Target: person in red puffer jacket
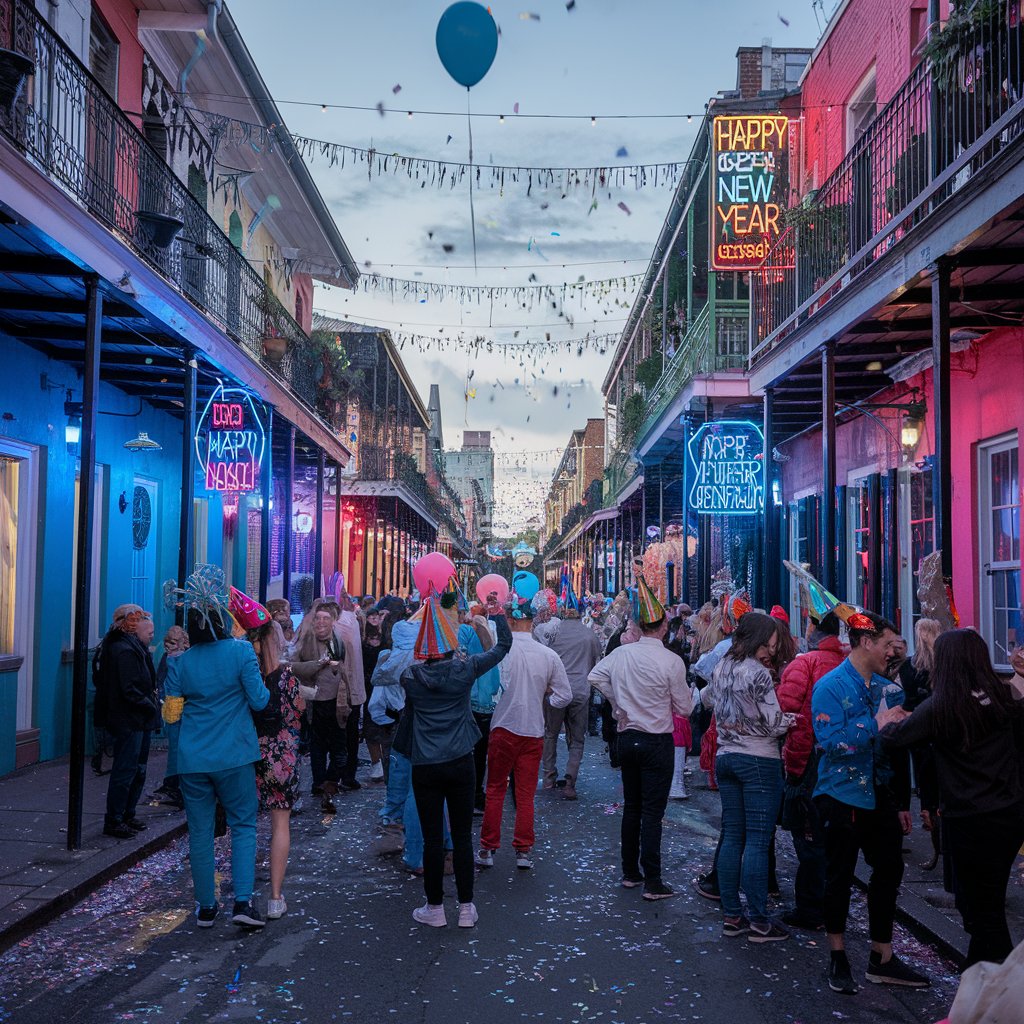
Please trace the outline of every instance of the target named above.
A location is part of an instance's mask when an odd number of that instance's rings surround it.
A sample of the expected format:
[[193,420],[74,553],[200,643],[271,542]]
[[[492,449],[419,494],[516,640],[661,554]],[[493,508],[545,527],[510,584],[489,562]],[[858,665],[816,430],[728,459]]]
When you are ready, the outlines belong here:
[[784,670],[776,692],[781,711],[797,714],[797,720],[786,736],[782,752],[786,783],[784,797],[782,825],[791,833],[799,864],[795,881],[795,909],[783,915],[783,922],[792,927],[815,931],[822,929],[826,869],[824,835],[811,798],[817,779],[817,762],[811,705],[813,686],[823,677],[841,664],[847,654],[839,639],[840,623],[837,616],[830,611],[811,633],[810,642],[814,649],[796,658]]

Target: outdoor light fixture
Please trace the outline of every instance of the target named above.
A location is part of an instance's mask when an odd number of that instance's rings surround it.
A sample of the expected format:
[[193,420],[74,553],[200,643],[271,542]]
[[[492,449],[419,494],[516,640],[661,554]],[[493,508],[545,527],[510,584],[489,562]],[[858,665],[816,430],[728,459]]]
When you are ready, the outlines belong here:
[[915,451],[922,435],[924,426],[925,407],[923,403],[914,403],[906,408],[906,413],[902,422],[900,437],[902,447],[908,458]]
[[592,116],[591,119],[591,126],[596,126],[597,122],[597,118]]
[[134,453],[142,451],[158,451],[162,450],[162,446],[157,442],[151,439],[146,432],[140,431],[137,437],[125,442],[123,447]]
[[883,368],[882,361],[874,360],[866,364],[865,370],[869,372],[880,372]]
[[64,404],[64,410],[67,420],[65,427],[65,442],[70,452],[77,452],[81,438],[83,403],[70,401],[71,392],[67,391],[68,399]]

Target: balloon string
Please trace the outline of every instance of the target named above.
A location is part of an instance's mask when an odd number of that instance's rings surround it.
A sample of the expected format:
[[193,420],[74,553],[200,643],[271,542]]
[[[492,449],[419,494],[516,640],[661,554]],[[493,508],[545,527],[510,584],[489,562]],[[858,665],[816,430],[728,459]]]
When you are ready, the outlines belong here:
[[477,271],[477,244],[475,230],[475,216],[473,192],[473,151],[470,90],[467,86],[467,116],[469,147],[469,193],[474,270]]

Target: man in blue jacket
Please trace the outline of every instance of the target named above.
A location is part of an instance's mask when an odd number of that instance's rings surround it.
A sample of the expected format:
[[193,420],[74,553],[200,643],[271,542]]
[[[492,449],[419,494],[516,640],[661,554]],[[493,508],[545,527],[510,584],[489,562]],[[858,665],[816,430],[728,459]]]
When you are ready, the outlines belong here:
[[900,639],[893,624],[872,613],[854,613],[847,618],[851,650],[849,657],[815,684],[811,703],[814,733],[821,752],[814,798],[824,828],[827,868],[824,916],[831,954],[828,979],[831,990],[852,995],[857,992],[845,950],[844,935],[858,855],[861,851],[872,872],[867,893],[871,950],[865,978],[874,983],[924,989],[930,981],[901,961],[892,951],[892,931],[898,893],[903,874],[902,837],[909,828],[909,813],[902,815],[892,787],[893,773],[876,739],[881,728],[906,716],[902,706],[902,691],[883,675]]

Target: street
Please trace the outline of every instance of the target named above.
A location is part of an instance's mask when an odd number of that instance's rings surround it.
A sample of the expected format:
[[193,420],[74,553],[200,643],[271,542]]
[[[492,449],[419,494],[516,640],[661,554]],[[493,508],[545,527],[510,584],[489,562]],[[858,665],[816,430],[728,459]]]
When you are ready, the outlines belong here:
[[[175,841],[0,957],[0,1020],[26,1024],[161,1020],[181,1022],[252,1020],[274,1024],[311,1021],[494,1022],[531,1020],[625,1024],[662,1020],[699,1021],[720,1024],[819,1024],[828,1020],[931,1023],[944,1018],[956,989],[956,970],[897,926],[896,949],[933,979],[925,993],[865,987],[855,999],[832,994],[824,982],[825,936],[802,936],[764,947],[721,937],[718,906],[694,894],[690,881],[712,857],[717,821],[717,800],[696,768],[691,778],[692,799],[669,806],[664,841],[666,880],[681,890],[680,896],[652,905],[617,885],[621,788],[597,740],[591,740],[581,776],[580,799],[574,805],[548,793],[537,794],[537,866],[533,872],[517,872],[508,846],[497,853],[495,869],[479,873],[476,898],[481,920],[473,931],[455,928],[453,887],[447,879],[449,928],[435,931],[413,923],[410,911],[423,900],[421,882],[400,870],[400,858],[377,859],[368,852],[383,788],[370,785],[345,796],[333,821],[309,808],[294,821],[287,915],[256,934],[242,935],[222,916],[210,931],[196,929],[184,839]],[[856,892],[849,946],[856,977],[866,961],[863,898]],[[791,893],[793,859],[788,837],[779,833],[779,859],[784,908]],[[257,873],[266,890],[266,864]],[[265,857],[265,827],[259,855]]]

